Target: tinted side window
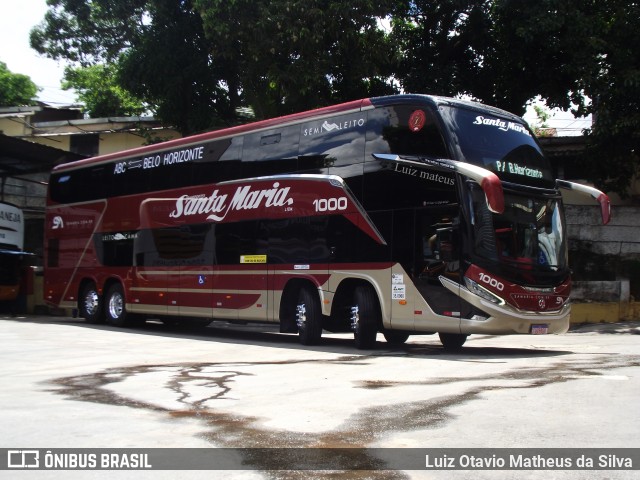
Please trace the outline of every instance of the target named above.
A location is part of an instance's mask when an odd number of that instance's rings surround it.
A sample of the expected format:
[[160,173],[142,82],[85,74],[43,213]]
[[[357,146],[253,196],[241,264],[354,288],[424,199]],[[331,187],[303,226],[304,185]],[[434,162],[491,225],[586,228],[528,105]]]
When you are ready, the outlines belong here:
[[207,223],[140,231],[135,240],[136,266],[182,266],[211,265],[215,264],[215,240],[214,235],[215,225]]
[[300,218],[266,221],[263,224],[268,233],[269,246],[268,255],[268,263],[273,264],[300,263],[323,263],[328,261],[329,255],[329,250],[327,246],[328,217],[305,217]]
[[[368,142],[366,159],[369,161],[372,153],[396,153],[402,155],[417,155],[435,158],[450,158],[446,147],[437,116],[431,109],[425,106],[398,105],[390,107],[379,108],[369,112],[367,138]],[[410,126],[410,122],[423,124],[416,132]],[[423,114],[416,114],[419,110]]]
[[80,202],[103,198],[110,193],[110,176],[108,170],[109,166],[102,165],[61,173],[51,175],[49,184],[50,196],[53,201],[60,203]]
[[[365,174],[362,201],[365,208],[374,210],[392,208],[415,208],[435,204],[455,202],[456,198],[454,177],[447,173],[403,167],[396,165],[389,165],[384,170],[382,163],[372,157],[373,153],[395,153],[401,155],[420,156],[434,158],[450,158],[439,125],[439,119],[428,106],[398,105],[389,107],[379,108],[369,112],[365,161]],[[414,131],[410,128],[410,120],[415,122],[419,114],[422,127]]]
[[[300,169],[305,172],[320,171],[324,173],[333,173],[348,178],[352,169],[347,167],[355,164],[361,167],[364,152],[364,137],[366,130],[366,113],[360,112],[310,121],[302,124],[300,156]],[[358,172],[362,174],[362,167]]]
[[133,263],[134,240],[136,236],[136,232],[120,232],[116,233],[99,233],[94,235],[94,242],[98,258],[101,264],[107,266],[131,266]]
[[205,145],[205,152],[202,158],[195,159],[191,164],[190,173],[191,174],[190,183],[194,185],[209,183],[216,183],[238,178],[242,146],[242,137],[237,137],[218,140]]
[[239,264],[241,255],[262,255],[267,253],[267,246],[266,233],[263,229],[259,228],[258,221],[245,221],[247,222],[225,223],[216,225],[216,257],[219,265],[235,265]]
[[297,170],[300,133],[300,125],[293,125],[245,135],[242,157],[242,177],[252,177],[273,175],[293,172]]
[[[357,262],[366,261],[370,262],[381,261],[389,261],[389,247],[378,243],[372,238],[344,217],[336,215],[329,217],[327,233],[327,242],[333,253],[332,262],[340,263],[347,262]],[[378,216],[375,220],[377,225],[381,225],[385,224],[386,219]]]

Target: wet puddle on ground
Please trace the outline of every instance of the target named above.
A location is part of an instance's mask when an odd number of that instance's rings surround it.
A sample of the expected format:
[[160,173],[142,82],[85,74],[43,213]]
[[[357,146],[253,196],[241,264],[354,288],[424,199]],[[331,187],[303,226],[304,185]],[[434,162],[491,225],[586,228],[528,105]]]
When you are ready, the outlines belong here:
[[[322,431],[293,431],[265,425],[267,419],[235,412],[230,402],[240,394],[233,389],[240,381],[250,382],[265,374],[264,368],[281,368],[285,372],[294,365],[330,368],[332,377],[339,383],[341,370],[358,368],[376,371],[370,360],[379,356],[339,356],[334,359],[315,359],[274,362],[196,363],[134,366],[108,369],[90,374],[59,378],[49,383],[48,390],[73,400],[134,408],[166,413],[168,417],[196,419],[205,426],[205,438],[215,447],[255,449],[242,460],[247,468],[263,471],[269,478],[282,479],[308,477],[307,473],[277,469],[288,464],[287,449],[306,448],[318,449],[345,448],[362,448],[351,455],[336,456],[331,459],[336,471],[316,472],[312,478],[399,479],[408,478],[404,472],[383,470],[379,471],[353,470],[356,466],[379,466],[379,459],[368,456],[367,447],[378,445],[390,434],[440,427],[453,417],[451,410],[455,406],[478,399],[484,393],[502,389],[528,389],[595,376],[617,376],[611,370],[640,365],[640,356],[598,354],[587,356],[563,355],[538,368],[505,368],[502,372],[470,377],[437,377],[412,381],[375,379],[343,382],[344,398],[332,399],[337,402],[348,402],[350,393],[369,391],[374,395],[404,387],[432,389],[440,385],[460,384],[454,393],[440,396],[416,395],[419,400],[397,401],[392,404],[363,405],[356,413],[347,415],[336,427]],[[460,358],[465,361],[478,361],[482,356],[472,354]],[[264,450],[268,447],[279,449],[277,456]],[[272,411],[274,416],[289,414],[285,411]],[[162,395],[155,395],[154,389],[162,389]],[[416,355],[416,351],[411,351],[402,355]],[[277,389],[264,395],[278,394]],[[533,356],[539,352],[528,352]]]

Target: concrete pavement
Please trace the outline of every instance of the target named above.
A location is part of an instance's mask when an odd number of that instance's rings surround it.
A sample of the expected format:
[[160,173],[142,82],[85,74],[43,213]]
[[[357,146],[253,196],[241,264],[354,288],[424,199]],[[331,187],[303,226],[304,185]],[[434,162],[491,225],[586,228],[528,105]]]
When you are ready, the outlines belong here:
[[[1,448],[82,448],[337,447],[431,448],[444,447],[537,448],[640,447],[640,412],[636,406],[640,395],[640,323],[575,325],[568,334],[557,336],[471,336],[460,353],[445,353],[436,336],[415,336],[402,347],[390,347],[379,334],[376,351],[356,351],[350,335],[325,335],[319,347],[300,346],[295,336],[275,333],[273,327],[253,326],[242,328],[220,324],[197,331],[152,324],[129,330],[87,324],[78,319],[30,316],[0,319],[0,361],[3,367],[0,392]],[[474,478],[635,478],[637,471],[576,472],[568,471],[473,471]],[[331,478],[468,478],[469,471],[419,471],[335,472]],[[257,461],[252,470],[232,472],[179,472],[180,478],[321,478],[302,472],[266,472]],[[167,472],[76,472],[64,472],[65,478],[177,478]],[[40,478],[57,478],[54,472],[18,472]]]

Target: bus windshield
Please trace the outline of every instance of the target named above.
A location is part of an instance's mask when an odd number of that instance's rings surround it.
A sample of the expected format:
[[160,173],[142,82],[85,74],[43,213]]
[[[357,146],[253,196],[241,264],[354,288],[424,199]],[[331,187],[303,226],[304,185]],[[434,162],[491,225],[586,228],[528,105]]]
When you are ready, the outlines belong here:
[[452,107],[443,111],[451,126],[455,141],[463,161],[483,167],[496,174],[503,181],[543,188],[555,188],[555,180],[548,161],[527,126],[515,120],[491,115],[467,108]]
[[521,269],[545,272],[561,272],[567,268],[567,252],[566,233],[560,197],[551,198],[527,196],[505,191],[505,209],[503,214],[495,214],[488,211],[483,191],[474,185],[470,185],[471,220],[473,240],[472,245],[473,253],[483,258]]

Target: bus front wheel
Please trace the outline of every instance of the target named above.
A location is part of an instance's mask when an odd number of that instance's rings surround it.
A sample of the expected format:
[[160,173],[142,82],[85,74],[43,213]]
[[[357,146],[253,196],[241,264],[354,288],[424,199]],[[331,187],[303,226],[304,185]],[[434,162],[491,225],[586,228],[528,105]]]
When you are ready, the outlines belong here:
[[299,291],[295,314],[295,318],[299,335],[300,343],[304,345],[316,345],[320,340],[322,332],[322,318],[319,299],[317,294],[307,287],[302,287]]
[[123,327],[129,325],[125,304],[125,300],[123,290],[121,284],[114,284],[109,288],[105,297],[105,308],[106,322],[111,325],[119,327]]
[[104,319],[102,308],[102,303],[95,284],[93,283],[88,283],[83,287],[80,299],[79,306],[80,316],[84,318],[89,323],[95,324],[102,323]]
[[456,351],[460,350],[466,341],[468,335],[464,334],[443,333],[439,333],[439,337],[442,344],[445,350],[450,351]]
[[381,315],[375,292],[371,287],[362,285],[355,288],[353,295],[353,301],[350,307],[350,316],[351,328],[354,333],[354,337],[356,348],[361,349],[372,349],[375,345],[378,327]]
[[401,332],[393,331],[384,331],[383,334],[387,342],[392,345],[401,345],[405,343],[409,338],[409,334]]

